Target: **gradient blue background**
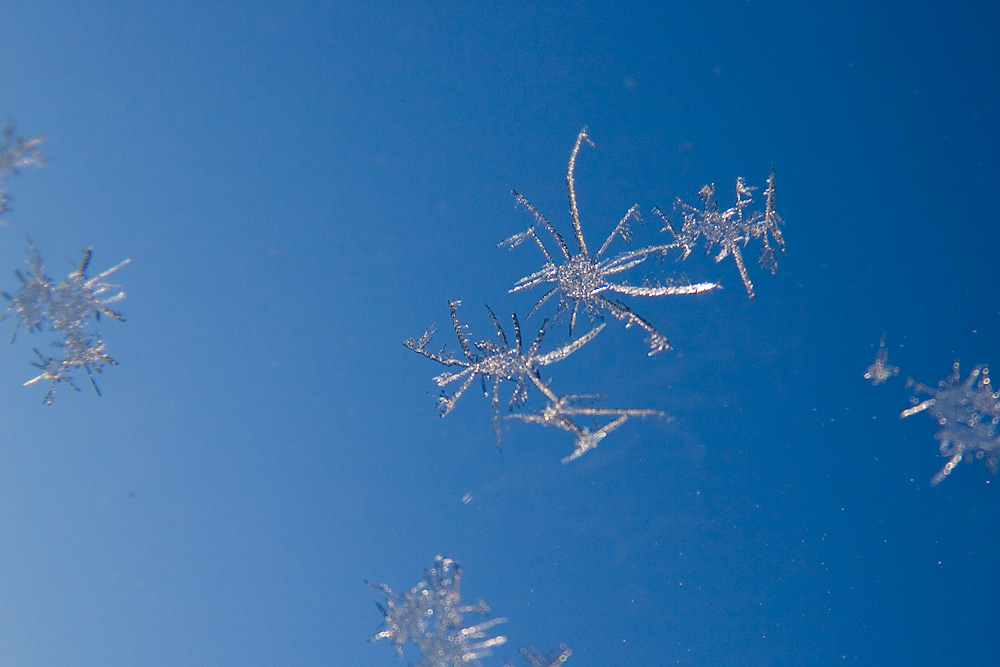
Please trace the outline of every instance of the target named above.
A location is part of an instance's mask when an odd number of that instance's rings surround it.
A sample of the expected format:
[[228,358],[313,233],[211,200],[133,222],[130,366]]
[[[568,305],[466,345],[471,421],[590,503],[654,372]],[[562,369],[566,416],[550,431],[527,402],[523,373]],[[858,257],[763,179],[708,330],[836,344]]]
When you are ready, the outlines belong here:
[[[0,287],[12,290],[28,233],[60,276],[92,245],[96,270],[133,258],[120,273],[127,323],[101,326],[117,366],[98,378],[105,396],[61,390],[53,407],[40,405],[44,388],[19,386],[32,375],[30,348],[48,339],[23,336],[2,352],[3,445],[0,449],[0,663],[19,666],[398,665],[389,646],[365,643],[382,623],[366,578],[407,590],[440,552],[464,564],[466,597],[487,599],[511,640],[488,664],[499,665],[523,645],[572,647],[571,666],[996,664],[1000,501],[984,465],[964,467],[935,489],[928,482],[941,465],[930,419],[896,417],[908,405],[905,376],[933,385],[953,364],[999,363],[996,186],[1000,179],[997,8],[986,2],[821,3],[717,1],[691,3],[466,3],[46,2],[8,3],[0,12],[0,111],[26,135],[45,133],[48,165],[6,181],[14,209],[0,233]],[[436,366],[400,344],[435,322],[453,350],[446,300],[459,298],[473,337],[488,337],[487,302],[500,314],[527,313],[532,297],[505,293],[515,280],[541,266],[536,250],[495,247],[531,222],[508,193],[515,187],[568,234],[564,177],[572,141],[586,123],[597,146],[580,154],[576,181],[584,229],[593,244],[637,201],[647,220],[636,242],[663,242],[651,210],[716,181],[725,205],[737,174],[762,187],[773,163],[788,249],[774,278],[751,265],[759,298],[748,301],[731,260],[717,266],[700,254],[664,270],[726,285],[715,294],[631,302],[673,340],[677,350],[649,359],[639,333],[614,326],[549,374],[558,392],[603,392],[614,405],[662,408],[676,420],[629,423],[584,458],[563,467],[571,443],[565,434],[507,421],[502,453],[492,443],[488,403],[474,391],[443,421],[434,409]],[[861,378],[883,329],[902,376],[874,389]]]

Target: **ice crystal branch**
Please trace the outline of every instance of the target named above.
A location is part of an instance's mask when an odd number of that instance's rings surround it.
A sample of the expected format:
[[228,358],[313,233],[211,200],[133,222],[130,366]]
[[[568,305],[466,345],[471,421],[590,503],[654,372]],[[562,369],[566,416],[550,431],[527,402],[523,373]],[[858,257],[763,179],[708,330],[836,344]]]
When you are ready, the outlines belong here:
[[93,250],[85,248],[80,264],[65,278],[56,284],[46,273],[43,260],[34,245],[29,241],[26,257],[28,267],[25,271],[15,270],[14,274],[20,283],[20,289],[14,294],[2,292],[9,304],[0,319],[13,316],[15,320],[12,343],[22,325],[30,332],[42,331],[47,328],[61,336],[62,340],[51,343],[62,351],[61,358],[47,355],[35,348],[38,361],[31,364],[42,371],[38,376],[26,382],[25,387],[40,382],[49,382],[49,387],[43,399],[44,403],[51,404],[58,384],[64,382],[73,389],[79,390],[72,378],[72,372],[80,368],[86,373],[96,393],[101,395],[93,375],[100,373],[106,365],[116,365],[116,361],[105,353],[105,344],[96,330],[90,329],[91,321],[99,322],[102,315],[118,321],[124,321],[122,315],[109,307],[125,298],[125,293],[106,279],[128,263],[128,259],[111,268],[92,277],[86,276]]
[[[569,312],[571,336],[581,308],[593,319],[602,317],[602,311],[625,323],[626,327],[637,326],[646,332],[651,355],[671,348],[670,341],[647,320],[619,301],[609,298],[606,294],[649,297],[698,293],[716,288],[716,283],[706,282],[693,284],[668,281],[663,284],[630,285],[623,281],[616,281],[611,278],[637,266],[650,258],[679,247],[677,243],[650,246],[609,257],[604,257],[611,244],[617,237],[628,243],[632,240],[630,221],[642,222],[638,206],[630,207],[595,254],[589,250],[582,231],[575,190],[574,170],[579,150],[583,142],[593,145],[584,127],[578,136],[570,157],[566,180],[575,245],[574,251],[552,223],[523,196],[515,190],[513,194],[518,204],[524,205],[536,220],[534,225],[500,243],[503,247],[514,248],[529,240],[537,245],[545,259],[545,264],[537,271],[518,280],[510,292],[527,290],[540,285],[549,287],[529,312],[529,317],[554,296],[559,296],[556,319]],[[544,229],[558,248],[558,253],[550,253],[538,233],[537,228]]]
[[0,217],[7,211],[8,196],[3,188],[5,178],[9,174],[16,174],[21,167],[44,164],[45,159],[38,147],[43,141],[45,137],[37,136],[26,139],[16,135],[13,124],[9,122],[3,127],[0,148]]
[[[531,423],[554,427],[574,435],[574,451],[562,459],[563,464],[576,459],[598,446],[607,435],[625,423],[629,418],[636,417],[643,418],[653,416],[670,420],[669,414],[653,409],[628,409],[589,407],[578,403],[595,400],[600,397],[593,395],[568,395],[560,397],[550,396],[550,403],[539,412],[512,414],[509,418]],[[583,416],[605,418],[610,417],[614,419],[592,430],[589,426],[580,426],[573,418]]]
[[715,184],[704,185],[699,192],[703,208],[696,208],[677,198],[674,207],[681,212],[683,224],[676,230],[661,209],[655,207],[653,211],[662,218],[665,224],[663,231],[669,231],[674,239],[674,245],[682,251],[679,260],[686,260],[700,239],[704,238],[706,254],[711,253],[714,247],[719,247],[714,261],[719,262],[732,255],[748,296],[752,299],[756,293],[743,257],[742,249],[752,240],[759,239],[762,245],[759,261],[760,266],[774,274],[777,269],[775,247],[785,253],[785,243],[780,230],[784,222],[775,209],[775,172],[772,167],[764,193],[765,210],[751,213],[746,210],[753,201],[752,194],[757,188],[746,185],[745,179],[741,177],[736,178],[735,193],[736,202],[733,207],[720,212],[715,196]]
[[[901,413],[899,417],[904,418],[925,411],[935,420],[939,427],[934,437],[940,442],[940,455],[949,459],[931,481],[932,486],[942,482],[966,456],[966,461],[983,460],[990,472],[996,475],[1000,458],[1000,441],[997,430],[1000,419],[1000,393],[996,392],[991,383],[987,365],[978,365],[972,370],[967,378],[962,381],[957,360],[951,375],[941,380],[936,389],[908,378],[906,385],[914,390],[914,395],[911,399],[912,406]],[[919,394],[931,394],[930,398],[920,401]]]

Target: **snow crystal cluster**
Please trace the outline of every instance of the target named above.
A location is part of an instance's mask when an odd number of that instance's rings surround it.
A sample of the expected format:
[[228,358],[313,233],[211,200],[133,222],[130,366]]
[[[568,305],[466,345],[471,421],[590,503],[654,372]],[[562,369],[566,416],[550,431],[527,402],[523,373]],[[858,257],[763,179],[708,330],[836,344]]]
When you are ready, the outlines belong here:
[[[642,279],[639,284],[630,283],[625,275],[648,261],[677,254],[679,262],[687,258],[703,238],[707,253],[718,246],[716,261],[733,256],[748,294],[753,299],[754,291],[740,250],[752,240],[762,241],[761,265],[776,270],[775,249],[786,250],[779,226],[784,223],[775,210],[774,170],[768,180],[763,211],[750,212],[753,188],[737,178],[736,205],[720,213],[714,199],[714,186],[706,185],[702,190],[705,210],[698,210],[677,201],[685,222],[676,231],[661,210],[654,208],[673,237],[669,242],[614,252],[610,249],[616,240],[630,245],[633,238],[632,223],[642,223],[639,205],[632,206],[595,251],[585,239],[576,197],[575,168],[581,145],[591,143],[586,127],[579,134],[570,155],[566,179],[573,236],[570,241],[525,197],[514,190],[515,201],[530,212],[535,221],[525,230],[499,243],[501,247],[514,248],[526,243],[536,245],[544,260],[540,269],[516,281],[509,292],[516,293],[540,287],[545,290],[528,313],[529,319],[554,299],[556,304],[553,321],[568,318],[571,341],[543,354],[540,349],[549,321],[543,321],[531,346],[524,350],[519,319],[513,314],[513,346],[494,312],[487,307],[497,338],[471,341],[457,314],[458,301],[449,302],[452,324],[458,340],[460,355],[428,349],[435,330],[429,327],[422,336],[405,341],[406,347],[451,369],[433,378],[441,391],[437,404],[443,417],[452,411],[456,403],[477,378],[491,403],[493,429],[497,445],[501,445],[500,387],[505,381],[515,385],[507,405],[510,419],[558,428],[573,437],[573,450],[562,462],[572,461],[593,449],[609,434],[632,417],[670,418],[664,411],[647,408],[616,408],[599,406],[597,394],[556,394],[541,374],[542,368],[563,360],[595,338],[605,326],[605,315],[645,332],[649,356],[671,349],[671,341],[647,319],[618,297],[659,297],[698,294],[715,290],[721,285],[711,281],[694,282],[671,277]],[[540,394],[544,404],[537,410],[523,412],[530,390]],[[575,339],[581,312],[592,322],[602,321]]]
[[[57,386],[62,382],[79,391],[73,380],[74,371],[82,370],[86,373],[95,391],[101,395],[93,375],[116,363],[105,351],[105,344],[95,326],[102,316],[124,322],[121,313],[111,309],[111,305],[124,299],[126,294],[108,280],[109,276],[128,263],[128,259],[94,276],[87,275],[93,249],[84,249],[81,261],[69,275],[57,282],[47,275],[42,257],[29,239],[26,255],[27,269],[13,271],[20,285],[15,293],[0,292],[9,304],[0,319],[11,317],[15,319],[12,343],[22,325],[30,333],[47,331],[55,333],[58,339],[50,344],[59,351],[51,355],[35,348],[36,361],[31,363],[41,372],[24,386],[47,382],[49,386],[43,398],[45,404],[52,404]],[[15,135],[13,126],[9,122],[3,130],[0,148],[0,216],[6,211],[9,199],[2,187],[6,176],[25,166],[43,164],[44,158],[38,147],[44,139],[39,136],[27,139]]]
[[[976,365],[963,381],[958,361],[955,361],[950,375],[938,382],[935,388],[908,378],[905,386],[914,392],[910,399],[911,406],[900,413],[900,418],[906,418],[925,411],[939,427],[933,438],[939,441],[939,453],[948,460],[929,482],[934,487],[948,477],[963,460],[969,463],[981,460],[991,474],[997,474],[1000,467],[1000,391],[995,390],[986,365]],[[874,363],[867,368],[864,377],[877,385],[897,375],[900,368],[888,364],[888,355],[883,332]],[[931,396],[921,399],[921,395]]]

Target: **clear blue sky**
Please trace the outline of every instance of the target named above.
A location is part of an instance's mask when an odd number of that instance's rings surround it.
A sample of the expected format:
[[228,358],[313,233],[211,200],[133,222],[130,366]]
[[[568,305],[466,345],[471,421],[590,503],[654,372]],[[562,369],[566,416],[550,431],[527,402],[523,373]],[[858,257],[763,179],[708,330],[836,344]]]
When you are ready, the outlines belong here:
[[[681,665],[988,664],[995,660],[999,483],[978,463],[929,488],[941,463],[929,418],[896,418],[909,405],[905,377],[933,385],[953,364],[1000,363],[994,189],[1000,178],[998,11],[984,3],[814,3],[719,0],[693,3],[456,3],[24,2],[0,9],[0,113],[27,135],[43,133],[48,164],[5,181],[13,208],[0,232],[0,288],[12,291],[29,234],[58,276],[92,245],[96,270],[133,258],[116,276],[127,292],[124,324],[101,322],[109,353],[121,363],[98,378],[104,397],[61,389],[53,406],[42,406],[43,387],[23,388],[36,340],[21,334],[0,358],[5,440],[0,456],[0,662],[18,667],[398,665],[389,646],[365,643],[382,623],[366,578],[407,590],[440,553],[464,564],[466,594],[489,602],[511,641],[486,663],[498,666],[520,646],[573,647],[572,667]],[[507,420],[502,453],[493,445],[489,404],[474,385],[445,420],[435,411],[437,365],[401,345],[433,323],[453,351],[447,301],[459,298],[473,338],[490,337],[486,303],[506,322],[540,296],[506,291],[540,264],[536,249],[495,247],[532,221],[509,193],[515,187],[568,236],[565,168],[576,135],[586,124],[596,145],[579,153],[576,189],[587,239],[602,239],[635,202],[648,223],[635,231],[637,244],[664,242],[652,206],[670,208],[676,195],[694,204],[700,186],[714,181],[726,206],[737,174],[762,187],[773,164],[788,250],[773,278],[750,261],[758,298],[749,302],[730,259],[717,265],[698,251],[682,265],[650,263],[647,273],[722,282],[715,294],[628,301],[670,337],[677,349],[649,359],[639,333],[613,325],[573,357],[545,371],[560,392],[599,392],[615,405],[666,409],[674,421],[630,421],[582,459],[562,465],[571,443],[565,434]],[[873,389],[862,377],[883,330],[900,377]]]

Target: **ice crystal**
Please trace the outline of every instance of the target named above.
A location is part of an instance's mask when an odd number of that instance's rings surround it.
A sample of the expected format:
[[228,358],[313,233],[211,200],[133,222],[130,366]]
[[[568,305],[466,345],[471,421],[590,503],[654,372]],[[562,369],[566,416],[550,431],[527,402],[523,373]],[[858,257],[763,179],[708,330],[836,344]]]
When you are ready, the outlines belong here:
[[665,214],[658,208],[653,209],[663,220],[665,224],[663,231],[670,231],[677,247],[682,249],[680,260],[686,259],[701,238],[705,238],[705,254],[711,253],[714,247],[719,246],[715,261],[720,262],[728,256],[732,256],[749,297],[754,298],[754,287],[743,258],[742,249],[753,239],[760,239],[762,244],[759,265],[774,274],[777,269],[775,247],[785,253],[785,244],[780,229],[784,222],[775,209],[775,172],[772,167],[765,191],[765,210],[749,213],[745,210],[752,202],[752,194],[757,188],[746,185],[745,178],[737,177],[735,189],[736,201],[735,206],[720,212],[715,196],[715,184],[704,185],[699,192],[703,205],[701,209],[686,204],[678,197],[675,202],[675,208],[681,212],[683,223],[679,230],[674,228]]
[[[936,389],[909,379],[906,386],[914,389],[914,395],[911,399],[912,406],[901,413],[901,419],[926,410],[939,426],[935,437],[940,443],[940,453],[949,460],[931,480],[931,485],[935,485],[944,480],[968,454],[967,461],[982,460],[992,474],[997,474],[1000,457],[1000,442],[997,431],[1000,420],[1000,393],[993,390],[987,366],[979,365],[974,368],[966,379],[962,381],[957,360],[951,375],[941,380]],[[931,394],[930,398],[920,401],[918,394]]]
[[503,635],[492,636],[491,628],[507,620],[503,618],[489,618],[479,623],[467,624],[466,615],[473,614],[486,617],[490,608],[481,600],[473,604],[464,604],[461,595],[461,565],[452,559],[437,555],[433,568],[426,569],[424,578],[406,593],[397,593],[385,584],[367,583],[386,595],[386,603],[377,605],[384,618],[385,628],[371,637],[370,642],[386,639],[392,643],[398,657],[403,658],[403,647],[411,642],[423,653],[423,659],[418,665],[426,667],[480,667],[480,659],[492,655],[492,648],[507,642]]
[[45,160],[38,147],[42,142],[44,138],[40,136],[25,139],[15,134],[13,124],[7,122],[3,128],[0,146],[0,217],[6,212],[8,197],[3,188],[3,183],[8,173],[16,174],[19,168],[26,166],[43,164]]
[[[630,219],[641,223],[638,205],[634,205],[618,223],[596,253],[591,253],[583,236],[575,191],[574,170],[581,143],[586,142],[592,145],[585,126],[578,136],[570,157],[566,180],[576,248],[574,252],[556,228],[520,193],[513,191],[516,200],[531,212],[537,222],[525,231],[506,239],[499,245],[513,248],[529,240],[536,242],[545,259],[545,264],[537,271],[520,279],[509,292],[519,292],[544,284],[550,288],[535,304],[529,317],[551,298],[558,295],[557,317],[570,312],[570,334],[574,330],[581,306],[591,318],[600,318],[603,310],[624,323],[626,327],[637,326],[646,332],[651,355],[671,348],[670,341],[647,320],[623,303],[607,297],[606,293],[649,297],[698,293],[716,288],[717,284],[709,282],[696,283],[668,281],[662,284],[645,284],[640,286],[614,281],[612,277],[679,246],[675,243],[648,247],[620,253],[612,257],[604,257],[615,237],[631,243]],[[558,246],[558,254],[549,253],[536,230],[540,224]]]
[[[564,464],[576,459],[598,446],[607,435],[622,425],[631,417],[645,417],[654,416],[662,418],[669,418],[669,414],[653,409],[626,409],[590,407],[577,404],[599,398],[593,395],[569,395],[557,397],[549,391],[545,393],[551,402],[539,412],[512,414],[509,418],[531,423],[555,427],[574,435],[574,451],[561,460]],[[600,417],[613,417],[611,421],[600,427],[593,430],[587,426],[581,426],[572,418],[581,416]]]
[[484,394],[491,397],[493,416],[493,430],[499,447],[501,443],[499,407],[499,386],[505,380],[515,381],[516,385],[508,406],[511,409],[522,405],[527,398],[529,382],[546,395],[552,395],[547,386],[540,378],[539,368],[563,360],[595,337],[604,328],[603,323],[575,340],[551,352],[540,354],[539,349],[546,330],[546,321],[540,328],[537,336],[528,350],[523,352],[521,329],[516,315],[512,315],[515,344],[513,348],[509,344],[506,334],[492,310],[487,305],[487,310],[496,329],[499,342],[484,340],[470,345],[463,326],[459,320],[457,310],[460,301],[449,301],[449,307],[453,326],[464,358],[457,358],[443,350],[434,352],[427,349],[435,331],[433,327],[426,330],[420,338],[404,341],[406,347],[446,366],[460,368],[459,372],[445,372],[435,377],[434,381],[442,388],[460,381],[458,389],[450,395],[443,390],[437,404],[443,416],[447,415],[476,378],[480,379]]
[[43,372],[26,382],[25,387],[40,382],[49,382],[49,387],[43,399],[44,403],[51,404],[58,384],[64,382],[75,390],[79,390],[72,378],[72,372],[78,368],[85,371],[95,391],[100,395],[94,376],[95,372],[100,373],[106,364],[115,365],[115,361],[105,353],[105,344],[98,333],[89,328],[92,319],[98,322],[102,315],[118,321],[124,321],[121,314],[111,309],[111,305],[125,298],[125,293],[106,279],[129,262],[128,259],[93,277],[86,276],[92,253],[92,249],[85,249],[78,267],[57,284],[46,274],[43,260],[30,240],[26,256],[28,267],[25,271],[15,270],[14,275],[22,285],[14,295],[1,292],[10,304],[0,319],[13,315],[16,320],[12,337],[12,342],[23,324],[31,333],[49,328],[60,335],[63,339],[51,344],[62,351],[60,357],[49,356],[35,349],[38,360],[32,364]]
[[876,355],[875,361],[865,371],[864,378],[871,381],[873,387],[899,374],[899,367],[887,364],[888,354],[885,342],[886,334],[883,332]]

